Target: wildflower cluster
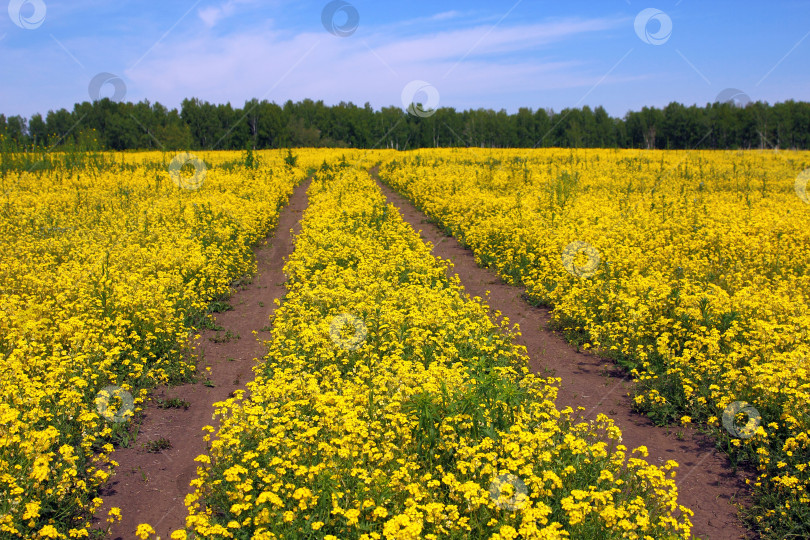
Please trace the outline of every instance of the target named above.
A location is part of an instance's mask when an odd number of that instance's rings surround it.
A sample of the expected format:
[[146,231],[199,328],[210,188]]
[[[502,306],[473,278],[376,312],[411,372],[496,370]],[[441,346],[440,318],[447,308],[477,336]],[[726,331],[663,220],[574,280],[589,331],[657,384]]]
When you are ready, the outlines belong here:
[[494,324],[482,299],[466,296],[456,276],[448,277],[449,264],[432,256],[429,248],[388,203],[364,169],[323,166],[310,187],[308,208],[286,268],[287,294],[274,315],[272,340],[248,390],[216,405],[220,423],[207,454],[199,456],[198,475],[186,503],[189,510],[185,529],[173,532],[172,538],[316,538],[320,539],[557,538],[689,538],[689,511],[677,504],[674,461],[655,467],[621,445],[620,431],[604,414],[594,422],[574,422],[574,411],[555,409],[556,381],[529,375],[524,348],[514,344],[507,320]]
[[419,151],[392,157],[381,166],[381,178],[404,194],[475,253],[477,261],[496,270],[508,282],[522,285],[533,302],[553,307],[552,316],[559,329],[576,344],[593,348],[626,366],[636,378],[635,404],[659,423],[697,421],[711,426],[736,463],[749,463],[755,470],[753,519],[765,537],[810,537],[810,415],[807,407],[810,390],[810,274],[808,270],[810,206],[803,197],[802,173],[810,164],[810,152],[781,153],[581,150],[491,151],[457,149]]
[[[228,164],[229,154],[203,154],[208,169],[203,183],[192,190],[177,188],[169,173],[170,156],[158,153],[110,154],[69,167],[67,158],[50,154],[46,168],[4,169],[0,178],[0,488],[0,538],[81,538],[90,535],[90,517],[103,501],[95,495],[111,474],[113,444],[128,436],[129,423],[141,409],[149,386],[189,379],[195,372],[189,353],[189,337],[205,318],[209,302],[228,294],[233,280],[256,270],[251,247],[275,226],[279,208],[306,173],[283,165],[280,153],[265,154],[266,169],[251,172]],[[114,508],[109,519],[120,519],[120,511]]]

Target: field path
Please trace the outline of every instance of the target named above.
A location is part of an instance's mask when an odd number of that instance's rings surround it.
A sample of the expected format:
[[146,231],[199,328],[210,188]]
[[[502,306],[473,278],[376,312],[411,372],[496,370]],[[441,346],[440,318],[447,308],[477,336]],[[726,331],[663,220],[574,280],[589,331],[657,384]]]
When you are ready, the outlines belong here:
[[447,236],[405,198],[379,180],[375,167],[369,172],[377,181],[389,201],[397,207],[405,220],[420,233],[422,240],[434,243],[433,254],[451,261],[467,293],[484,298],[489,290],[488,302],[492,310],[500,311],[511,323],[519,323],[522,336],[516,341],[527,347],[531,370],[542,375],[562,378],[557,402],[558,408],[585,406],[585,418],[595,418],[598,413],[604,413],[613,419],[622,432],[623,443],[630,449],[643,445],[649,449],[648,463],[660,464],[673,459],[680,464],[676,478],[679,491],[679,503],[693,510],[693,536],[710,540],[727,540],[753,537],[738,519],[735,503],[746,502],[747,487],[739,476],[733,473],[728,459],[714,448],[714,444],[706,437],[690,429],[657,427],[645,417],[631,411],[630,380],[618,366],[593,354],[578,353],[558,334],[547,329],[550,318],[548,309],[533,307],[522,299],[523,288],[506,284],[492,271],[478,266],[471,251],[464,248],[453,238]]
[[[123,520],[114,526],[109,537],[118,540],[133,540],[138,523],[150,523],[163,540],[168,540],[171,531],[185,526],[186,511],[183,498],[191,491],[189,483],[196,475],[197,462],[193,459],[207,450],[202,427],[212,425],[213,403],[224,400],[254,378],[252,369],[256,359],[264,356],[266,350],[261,340],[271,338],[268,331],[269,317],[275,310],[274,300],[285,295],[283,264],[293,248],[293,235],[300,232],[300,218],[307,204],[308,179],[295,189],[288,204],[281,210],[275,234],[255,250],[258,271],[251,283],[241,286],[228,301],[235,309],[215,315],[217,324],[225,328],[221,331],[206,330],[200,332],[200,339],[195,343],[196,351],[205,354],[199,365],[201,375],[197,383],[155,390],[147,407],[136,442],[129,448],[118,448],[111,457],[120,465],[102,493],[104,504],[96,515],[103,520],[111,507],[121,507]],[[159,409],[155,400],[175,398],[188,402],[188,409]],[[171,448],[154,453],[146,451],[145,444],[166,437],[171,443]],[[240,337],[217,343],[209,338],[225,339],[226,330]],[[211,368],[208,376],[213,386],[204,384],[206,366]],[[255,338],[252,331],[259,331]]]

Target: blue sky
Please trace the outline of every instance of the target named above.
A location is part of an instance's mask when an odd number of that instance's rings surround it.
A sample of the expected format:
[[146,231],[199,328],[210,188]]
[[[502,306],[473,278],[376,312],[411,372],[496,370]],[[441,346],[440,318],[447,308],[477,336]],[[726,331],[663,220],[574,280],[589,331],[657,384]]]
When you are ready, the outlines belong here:
[[[238,106],[253,97],[278,102],[310,98],[331,104],[346,101],[374,106],[403,106],[403,89],[418,79],[416,100],[438,99],[439,107],[505,109],[511,113],[524,106],[536,109],[602,105],[615,117],[646,105],[663,106],[672,101],[705,105],[726,88],[738,88],[752,99],[773,102],[790,99],[810,101],[810,1],[729,1],[663,0],[523,1],[487,2],[472,0],[398,2],[355,0],[331,5],[336,36],[325,28],[322,15],[329,1],[245,0],[165,0],[161,2],[90,0],[2,0],[10,9],[0,11],[0,113],[29,115],[89,100],[89,82],[100,73],[114,74],[126,88],[126,101],[154,100],[174,109],[185,96]],[[104,84],[99,95],[113,97],[115,85]]]

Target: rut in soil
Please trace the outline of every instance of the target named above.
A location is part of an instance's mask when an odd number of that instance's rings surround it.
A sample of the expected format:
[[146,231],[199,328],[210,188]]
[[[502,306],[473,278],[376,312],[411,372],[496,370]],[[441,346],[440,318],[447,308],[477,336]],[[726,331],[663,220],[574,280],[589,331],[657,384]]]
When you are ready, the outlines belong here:
[[[275,233],[255,250],[258,270],[252,281],[240,285],[228,301],[233,309],[215,315],[216,323],[222,330],[203,330],[194,345],[200,357],[198,383],[156,389],[149,404],[145,407],[136,442],[131,447],[117,449],[112,457],[119,465],[102,493],[104,504],[95,515],[102,520],[110,508],[117,507],[122,510],[122,521],[114,525],[108,538],[126,540],[134,538],[138,524],[149,523],[161,538],[168,539],[171,532],[184,527],[187,513],[184,503],[185,496],[191,492],[190,482],[196,475],[197,462],[193,460],[207,449],[202,427],[213,424],[214,402],[223,401],[254,378],[252,367],[267,352],[261,340],[270,338],[269,318],[276,308],[274,300],[285,295],[283,267],[286,258],[293,250],[293,235],[300,231],[300,218],[307,204],[308,179],[295,188],[287,206],[281,210]],[[171,447],[159,449],[167,444]]]
[[559,409],[584,407],[584,419],[595,419],[599,412],[608,415],[622,431],[623,444],[630,449],[644,445],[650,453],[646,460],[651,464],[662,465],[669,459],[680,464],[676,478],[680,503],[692,510],[693,536],[715,540],[731,540],[753,536],[740,521],[736,504],[747,501],[748,488],[741,477],[733,472],[728,458],[716,450],[713,440],[691,429],[658,427],[647,418],[633,411],[629,394],[632,384],[628,374],[610,361],[591,354],[577,352],[558,334],[547,329],[550,321],[549,310],[532,306],[523,299],[523,288],[504,283],[493,271],[477,266],[472,253],[443,232],[407,199],[380,181],[376,168],[369,171],[389,201],[397,207],[405,220],[426,240],[434,245],[433,254],[452,262],[464,288],[469,295],[485,298],[493,311],[499,311],[513,323],[518,323],[522,335],[516,340],[527,348],[532,371],[541,375],[561,378],[557,403]]

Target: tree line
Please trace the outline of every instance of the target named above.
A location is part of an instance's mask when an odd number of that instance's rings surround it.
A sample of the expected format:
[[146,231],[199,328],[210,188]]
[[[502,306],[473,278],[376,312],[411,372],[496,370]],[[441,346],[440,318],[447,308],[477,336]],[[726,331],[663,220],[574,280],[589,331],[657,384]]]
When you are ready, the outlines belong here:
[[791,101],[777,103],[751,102],[742,107],[734,102],[687,106],[674,102],[662,108],[648,107],[629,112],[622,118],[611,117],[602,107],[567,108],[557,112],[545,109],[520,108],[515,114],[487,109],[457,111],[448,107],[411,114],[396,106],[375,110],[367,103],[361,107],[350,102],[329,106],[309,99],[281,104],[253,99],[241,107],[185,98],[179,110],[148,102],[114,102],[107,98],[75,105],[72,111],[62,109],[28,117],[0,115],[0,137],[4,151],[34,151],[61,147],[94,150],[152,149],[157,150],[215,150],[319,147],[392,148],[403,150],[428,147],[576,147],[674,149],[740,149],[763,148],[810,149],[810,103]]

